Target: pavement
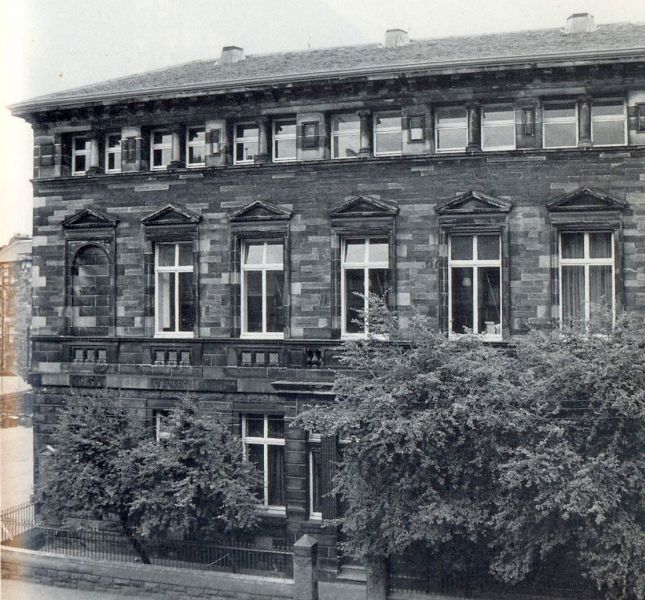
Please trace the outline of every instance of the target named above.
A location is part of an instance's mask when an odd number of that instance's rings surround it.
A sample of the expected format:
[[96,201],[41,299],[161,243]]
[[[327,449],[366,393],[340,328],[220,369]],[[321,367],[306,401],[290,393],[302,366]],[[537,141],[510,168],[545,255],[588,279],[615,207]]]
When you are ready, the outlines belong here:
[[145,600],[154,598],[154,596],[146,595],[141,595],[139,591],[129,595],[113,592],[97,592],[59,587],[47,586],[33,583],[7,579],[0,579],[0,598],[3,600],[119,600],[125,598],[135,598]]
[[29,500],[33,487],[33,440],[32,427],[20,426],[0,428],[0,508],[7,508]]

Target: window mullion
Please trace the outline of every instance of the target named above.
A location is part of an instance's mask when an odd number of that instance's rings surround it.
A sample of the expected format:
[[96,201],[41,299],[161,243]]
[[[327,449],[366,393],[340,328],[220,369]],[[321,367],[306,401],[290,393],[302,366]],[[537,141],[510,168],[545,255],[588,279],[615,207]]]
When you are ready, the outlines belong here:
[[262,274],[261,290],[262,298],[261,306],[262,314],[262,333],[267,333],[267,303],[266,284],[267,270],[263,267],[261,272]]
[[473,267],[473,326],[473,333],[480,334],[478,326],[479,321],[478,314],[478,268],[475,264]]
[[265,506],[269,506],[269,455],[268,446],[265,442],[263,445],[264,454],[263,458],[264,462],[264,502]]
[[366,266],[364,269],[364,332],[368,334],[369,300],[369,267]]

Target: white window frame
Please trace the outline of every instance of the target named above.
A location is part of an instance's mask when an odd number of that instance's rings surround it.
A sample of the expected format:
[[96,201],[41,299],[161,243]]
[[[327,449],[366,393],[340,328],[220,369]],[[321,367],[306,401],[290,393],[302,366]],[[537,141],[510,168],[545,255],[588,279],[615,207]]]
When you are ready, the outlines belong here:
[[[482,151],[491,151],[516,150],[516,134],[515,107],[513,104],[505,103],[484,105],[481,108],[481,129]],[[510,125],[513,125],[513,144],[504,146],[485,146],[485,129],[492,129],[496,127],[506,127]],[[512,119],[501,119],[484,121],[485,110],[494,110],[496,109],[509,109],[513,114]]]
[[[185,159],[187,168],[199,168],[205,166],[205,161],[195,162],[190,162],[190,148],[201,147],[203,148],[203,155],[205,158],[206,152],[206,131],[205,126],[198,125],[186,127],[186,157]],[[190,132],[197,129],[204,132],[204,142],[203,144],[198,141],[190,141]]]
[[320,458],[322,458],[321,449],[321,434],[311,433],[308,441],[310,445],[308,449],[308,470],[309,492],[309,520],[322,521],[322,511],[314,511],[314,492],[314,478],[313,461],[314,447],[317,451]]
[[[473,332],[484,340],[491,341],[502,341],[504,332],[503,325],[503,305],[504,301],[503,294],[504,290],[502,264],[502,236],[497,233],[474,233],[462,234],[456,233],[449,236],[448,251],[448,328],[449,338],[456,338],[467,335],[453,331],[452,291],[453,283],[453,268],[473,268]],[[500,275],[499,305],[500,323],[500,332],[495,334],[475,331],[479,324],[478,290],[479,284],[478,269],[486,267],[498,267]],[[497,237],[499,242],[499,259],[478,259],[477,250],[477,237],[493,237]],[[466,237],[472,235],[472,259],[452,259],[452,237]]]
[[[369,273],[370,269],[383,269],[390,270],[390,245],[387,236],[381,236],[359,237],[350,236],[341,240],[341,267],[340,271],[341,279],[340,285],[341,301],[341,337],[345,339],[361,339],[368,335],[369,293]],[[363,304],[363,309],[365,314],[364,329],[362,333],[346,331],[346,326],[347,312],[348,308],[346,294],[345,272],[348,270],[357,270],[362,268],[364,277]],[[386,261],[369,261],[369,246],[371,240],[385,240],[388,250],[388,257]],[[348,242],[364,241],[364,260],[355,262],[345,260]]]
[[162,410],[154,410],[155,424],[155,439],[158,444],[166,441],[170,439],[171,435],[169,431],[165,431],[163,420],[169,417],[168,411]]
[[[294,155],[287,157],[277,158],[277,144],[279,141],[294,140],[297,144],[297,131],[298,125],[295,118],[284,118],[282,119],[277,119],[272,122],[272,149],[273,147],[272,158],[272,162],[292,162],[297,160],[297,146],[295,146]],[[287,123],[293,123],[294,127],[294,131],[292,134],[278,133],[276,128],[282,123]]]
[[[154,165],[154,150],[169,150],[169,156],[172,156],[172,132],[167,129],[156,129],[151,132],[150,137],[150,169],[154,171],[166,170],[172,159],[168,163],[160,165]],[[154,136],[159,133],[170,136],[170,141],[165,143],[163,142],[155,144],[154,141]]]
[[[584,320],[585,324],[589,324],[591,317],[590,286],[590,266],[611,266],[612,320],[612,324],[615,323],[616,305],[615,256],[615,237],[614,232],[610,230],[587,231],[563,230],[558,233],[558,251],[559,303],[559,312],[560,326],[564,326],[563,303],[563,283],[562,268],[566,266],[584,266],[584,291],[585,295],[584,300]],[[563,258],[562,253],[563,247],[562,236],[571,233],[584,233],[584,258]],[[610,245],[611,247],[611,256],[604,258],[590,258],[590,234],[597,233],[609,233],[611,237]]]
[[[242,122],[238,123],[235,123],[233,128],[234,136],[233,164],[238,165],[254,164],[254,158],[238,160],[237,157],[237,144],[243,141],[251,143],[255,143],[256,148],[254,156],[257,155],[259,138],[259,125],[255,122]],[[238,137],[237,132],[239,126],[250,126],[248,125],[254,126],[257,130],[257,134],[254,136],[248,136]],[[244,153],[245,157],[246,153]]]
[[[622,114],[620,116],[606,115],[594,117],[593,112],[594,101],[591,102],[591,136],[592,142],[595,147],[606,147],[628,145],[628,127],[627,110],[625,101],[617,98],[599,98],[595,100],[595,104],[601,104],[605,102],[613,102],[622,104],[623,110]],[[623,139],[621,143],[615,144],[597,144],[594,140],[594,126],[595,122],[622,122],[623,126]]]
[[[192,242],[159,242],[155,244],[154,280],[155,294],[155,313],[154,317],[155,327],[155,337],[174,338],[190,338],[194,337],[194,331],[182,331],[178,330],[180,320],[179,289],[179,273],[190,273],[194,274],[194,265],[179,265],[179,246],[183,244],[191,246],[192,250]],[[160,273],[175,273],[175,331],[163,331],[160,325],[161,310],[160,309]],[[159,255],[161,246],[174,246],[175,252],[175,264],[168,266],[159,266]]]
[[[280,238],[260,240],[243,240],[240,255],[240,271],[241,309],[240,313],[241,331],[240,338],[284,339],[284,332],[271,332],[267,331],[267,275],[268,271],[280,271],[284,272],[284,239]],[[262,272],[262,332],[249,332],[246,315],[247,309],[246,282],[245,272]],[[245,254],[249,245],[258,245],[263,244],[262,259],[262,264],[245,265]],[[278,244],[282,245],[283,250],[281,263],[267,263],[267,253],[268,245],[273,245]]]
[[[374,156],[398,156],[402,155],[403,149],[403,136],[402,117],[400,111],[378,111],[373,116],[373,140]],[[389,134],[391,133],[398,133],[399,135],[400,146],[399,150],[393,151],[386,151],[382,152],[378,151],[378,138],[379,134]],[[394,116],[398,118],[398,126],[384,126],[378,127],[377,121],[380,116],[389,118]]]
[[[547,149],[554,148],[574,148],[578,147],[579,141],[579,116],[578,103],[574,101],[564,100],[544,102],[542,108],[542,140],[543,148]],[[575,137],[575,143],[571,145],[561,146],[560,145],[550,146],[546,146],[546,129],[549,124],[570,124],[574,123]],[[547,111],[549,107],[558,104],[572,104],[574,107],[574,117],[565,117],[547,118]]]
[[[105,173],[117,173],[121,172],[121,157],[123,140],[119,131],[105,134]],[[119,140],[119,146],[117,147],[110,148],[110,139],[118,136]],[[108,168],[110,155],[114,155],[115,159],[115,166],[112,170]]]
[[[456,106],[446,106],[444,107],[439,107],[435,109],[435,131],[434,135],[435,149],[436,153],[450,153],[465,152],[468,144],[468,112],[466,107]],[[465,131],[465,142],[463,146],[446,148],[442,149],[439,146],[439,132],[452,129]],[[444,109],[463,109],[464,119],[464,125],[457,125],[451,124],[442,126],[439,121],[439,113]]]
[[[78,136],[73,136],[71,141],[72,151],[72,175],[78,176],[86,174],[90,164],[91,142],[90,138],[85,135],[80,135]],[[75,165],[76,165],[76,156],[81,156],[85,158],[85,170],[76,170]],[[85,148],[82,150],[76,150],[76,140],[81,139],[85,140]]]
[[[354,113],[344,113],[340,114],[334,115],[331,118],[331,155],[332,159],[355,159],[359,156],[336,156],[334,152],[334,139],[337,138],[351,137],[358,136],[360,147],[360,118]],[[348,116],[356,117],[356,129],[352,129],[347,131],[334,131],[334,126],[338,121],[339,118]]]
[[[285,446],[286,442],[285,438],[273,438],[269,437],[269,418],[278,418],[278,415],[263,414],[263,437],[248,436],[248,420],[249,414],[242,414],[242,439],[244,460],[248,462],[249,458],[248,449],[250,445],[261,445],[263,448],[263,497],[261,507],[269,512],[280,514],[286,514],[286,505],[269,505],[269,446]],[[286,488],[284,492],[286,495]]]

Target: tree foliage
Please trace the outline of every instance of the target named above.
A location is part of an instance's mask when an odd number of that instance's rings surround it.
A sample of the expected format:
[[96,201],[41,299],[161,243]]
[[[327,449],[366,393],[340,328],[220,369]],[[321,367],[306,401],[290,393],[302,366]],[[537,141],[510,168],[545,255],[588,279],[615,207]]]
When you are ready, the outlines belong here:
[[369,557],[390,557],[419,542],[453,571],[474,572],[483,568],[504,582],[516,583],[530,577],[544,561],[566,555],[608,598],[642,598],[645,552],[643,529],[645,409],[645,330],[643,323],[628,319],[601,335],[573,330],[531,335],[510,347],[495,347],[472,335],[453,340],[434,332],[427,318],[415,317],[403,333],[395,317],[376,302],[370,307],[372,336],[364,340],[346,342],[341,360],[346,369],[338,372],[335,387],[337,399],[329,405],[314,407],[300,416],[298,423],[311,431],[347,438],[334,486],[345,508],[341,523],[349,552]]
[[138,523],[138,531],[145,537],[162,537],[178,530],[191,539],[210,537],[225,533],[247,531],[255,527],[258,500],[251,491],[258,487],[258,475],[253,466],[243,460],[241,442],[218,415],[205,417],[199,414],[197,403],[186,397],[168,418],[169,438],[161,446],[153,440],[145,441],[134,450],[131,462],[133,469],[123,477],[131,477],[137,493],[129,505],[131,517]]
[[59,412],[59,418],[52,439],[55,452],[46,463],[46,471],[40,485],[39,496],[46,524],[86,527],[98,520],[118,523],[143,562],[149,562],[141,540],[169,536],[206,539],[214,535],[252,529],[255,524],[255,508],[258,502],[252,491],[257,485],[257,472],[243,461],[241,442],[217,416],[200,415],[196,403],[189,398],[184,399],[169,415],[170,438],[160,445],[138,423],[124,402],[102,395],[71,398]]

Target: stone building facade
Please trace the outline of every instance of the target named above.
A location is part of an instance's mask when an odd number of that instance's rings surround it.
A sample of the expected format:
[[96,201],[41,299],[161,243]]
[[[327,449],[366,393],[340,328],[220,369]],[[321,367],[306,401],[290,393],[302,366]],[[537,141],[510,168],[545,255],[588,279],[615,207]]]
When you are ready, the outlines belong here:
[[29,365],[29,330],[31,315],[31,239],[25,235],[14,235],[6,245],[0,248],[0,375],[14,375],[27,378]]
[[36,452],[49,440],[57,407],[75,389],[106,389],[127,399],[134,410],[163,436],[163,413],[187,390],[198,397],[204,411],[224,413],[242,434],[247,458],[256,462],[266,478],[261,502],[266,541],[292,542],[305,532],[318,537],[321,565],[329,578],[343,570],[333,519],[339,507],[327,496],[339,444],[287,427],[290,420],[309,402],[328,402],[341,340],[366,334],[358,316],[364,292],[384,293],[405,326],[413,313],[426,313],[447,336],[472,331],[495,343],[506,343],[532,329],[645,309],[645,25],[595,25],[590,15],[573,15],[563,29],[436,40],[410,41],[404,31],[389,30],[384,44],[245,57],[242,48],[226,47],[218,61],[201,61],[38,98],[11,107],[34,128],[34,251],[32,345]]

